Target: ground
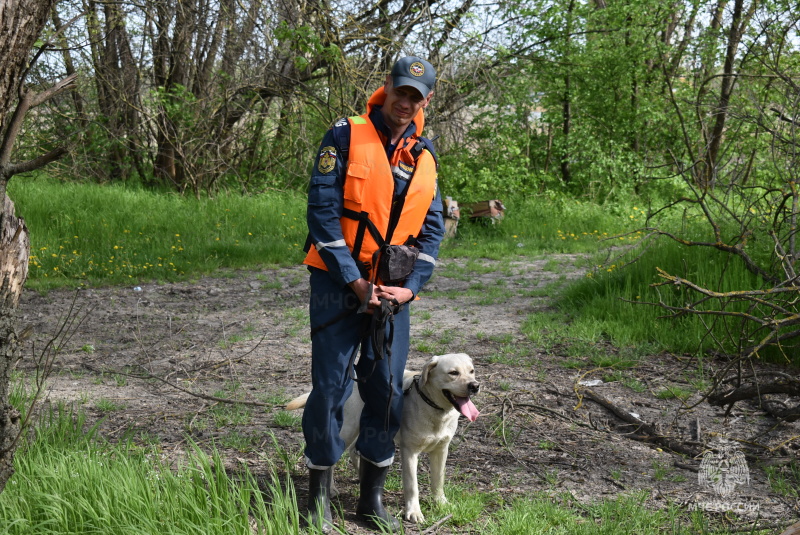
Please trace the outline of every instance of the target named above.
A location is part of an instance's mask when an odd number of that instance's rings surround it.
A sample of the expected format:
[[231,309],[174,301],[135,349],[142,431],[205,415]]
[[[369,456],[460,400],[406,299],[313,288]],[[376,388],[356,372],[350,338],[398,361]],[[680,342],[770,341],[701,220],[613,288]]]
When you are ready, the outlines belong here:
[[[800,465],[800,423],[775,423],[756,407],[738,403],[730,414],[699,399],[698,389],[707,379],[687,355],[649,354],[634,367],[609,368],[637,351],[596,345],[581,352],[567,340],[523,335],[520,328],[530,314],[551,308],[548,285],[584,275],[570,255],[551,255],[545,260],[521,259],[501,262],[451,259],[440,262],[437,273],[412,309],[412,348],[408,367],[419,369],[432,354],[464,351],[473,357],[482,389],[474,400],[482,415],[471,425],[462,420],[448,463],[448,480],[467,489],[501,492],[505,502],[541,491],[587,503],[642,491],[646,507],[659,508],[670,504],[699,509],[739,531],[755,522],[777,533],[800,517],[800,502],[788,472]],[[208,448],[215,444],[232,470],[244,462],[255,475],[266,477],[270,458],[286,458],[302,504],[307,482],[301,459],[302,443],[298,414],[284,411],[285,402],[309,389],[308,276],[302,267],[230,272],[189,282],[37,293],[26,290],[20,309],[20,324],[32,328],[19,369],[32,373],[36,354],[61,330],[52,374],[43,397],[46,404],[63,402],[83,408],[91,421],[101,420],[101,434],[111,440],[127,437],[159,445],[166,457],[178,457],[189,449],[190,439]],[[722,434],[735,440],[733,452],[744,452],[748,476],[725,498],[697,479],[702,460],[671,452],[657,444],[630,438],[623,433],[642,435],[586,396],[586,388],[656,427],[660,433],[700,451]],[[370,533],[352,514],[357,482],[353,472],[345,468],[339,480],[340,501],[349,533]],[[387,492],[387,506],[396,513],[402,508],[402,494],[396,483]],[[437,526],[435,533],[480,533],[479,527],[445,525]],[[706,363],[705,372],[712,372],[724,363]],[[215,398],[238,398],[243,404],[224,403]],[[407,523],[406,533],[425,532]]]

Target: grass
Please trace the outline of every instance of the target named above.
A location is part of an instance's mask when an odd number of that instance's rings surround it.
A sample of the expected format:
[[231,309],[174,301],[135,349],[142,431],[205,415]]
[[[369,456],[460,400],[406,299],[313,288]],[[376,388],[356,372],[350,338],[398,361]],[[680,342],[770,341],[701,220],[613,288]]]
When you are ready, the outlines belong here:
[[[233,535],[271,534],[292,535],[304,534],[291,477],[277,474],[291,474],[299,453],[284,450],[276,442],[264,460],[267,476],[259,482],[242,464],[228,471],[216,448],[206,453],[193,444],[182,458],[168,460],[159,454],[156,441],[140,447],[127,440],[113,445],[100,438],[95,427],[88,427],[85,415],[59,404],[44,412],[37,423],[36,433],[26,436],[15,458],[15,471],[0,499],[0,531],[5,535],[51,535],[73,533],[115,535],[119,533]],[[441,505],[422,503],[427,519],[421,530],[443,520],[453,533],[466,532],[506,535],[536,533],[561,534],[715,534],[702,517],[672,507],[655,511],[645,507],[647,493],[624,494],[616,498],[584,503],[557,491],[558,473],[550,473],[551,490],[507,500],[505,492],[476,489],[467,476],[457,474],[445,484],[450,503]],[[253,437],[233,432],[220,440],[220,445],[245,452],[256,446]],[[798,479],[794,466],[784,475],[774,471],[775,489],[791,489]],[[387,489],[398,493],[401,487],[397,469],[388,476]],[[668,478],[669,470],[654,462],[654,480]],[[18,388],[14,400],[23,401],[26,395]],[[541,442],[541,448],[553,448],[553,443]],[[792,490],[781,490],[791,496]]]
[[[562,198],[558,199],[533,197],[503,199],[506,206],[506,217],[502,223],[489,225],[463,218],[459,222],[457,237],[443,244],[441,255],[447,257],[487,258],[497,260],[505,260],[519,256],[538,256],[550,253],[593,253],[613,236],[630,231],[643,222],[645,214],[638,208],[602,206],[577,200]],[[641,236],[635,233],[614,240],[615,245],[633,243]],[[550,267],[555,271],[561,268],[553,262]]]
[[41,178],[14,180],[9,187],[9,196],[15,201],[17,214],[23,216],[30,231],[31,247],[28,287],[39,290],[86,285],[122,284],[135,286],[149,282],[181,280],[223,268],[238,268],[275,264],[282,265],[297,264],[302,260],[306,229],[304,218],[305,198],[298,194],[272,194],[250,197],[226,195],[198,200],[171,194],[162,194],[116,186],[64,183]]
[[92,428],[87,433],[85,418],[60,406],[49,412],[37,427],[36,439],[25,442],[15,458],[16,471],[0,498],[0,525],[4,535],[38,535],[80,533],[116,535],[121,533],[174,534],[202,533],[206,534],[299,533],[299,518],[291,480],[279,480],[274,471],[263,495],[255,478],[243,467],[232,475],[225,472],[222,460],[216,452],[207,455],[195,447],[173,470],[161,460],[157,452],[127,444],[111,445],[100,440]]
[[[557,307],[564,313],[575,318],[570,330],[593,329],[604,339],[619,347],[647,343],[652,352],[665,350],[677,353],[699,354],[710,348],[734,351],[739,340],[732,333],[741,332],[741,320],[734,317],[728,318],[707,319],[705,323],[711,327],[714,335],[708,336],[704,323],[691,315],[685,315],[670,319],[664,318],[667,314],[663,308],[652,305],[662,302],[668,305],[680,307],[697,297],[682,286],[653,287],[661,280],[657,274],[659,268],[720,292],[757,288],[760,282],[739,263],[717,252],[702,248],[687,248],[663,239],[634,263],[623,268],[618,264],[590,271],[584,279],[561,289],[557,296]],[[744,310],[734,303],[726,303],[726,311],[736,312]],[[706,306],[711,307],[720,305],[709,301]],[[723,344],[722,349],[715,341]]]

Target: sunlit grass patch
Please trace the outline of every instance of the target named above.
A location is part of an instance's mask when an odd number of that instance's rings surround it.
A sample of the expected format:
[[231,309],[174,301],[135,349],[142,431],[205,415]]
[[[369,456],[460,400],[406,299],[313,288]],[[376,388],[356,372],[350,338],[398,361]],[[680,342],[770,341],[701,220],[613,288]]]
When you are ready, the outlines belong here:
[[296,264],[302,261],[306,230],[304,216],[305,198],[298,194],[273,194],[249,197],[223,194],[213,198],[198,199],[115,186],[62,183],[50,180],[13,181],[9,193],[16,203],[17,213],[25,218],[31,237],[31,250],[28,285],[33,289],[84,284],[125,284],[136,285],[149,281],[178,280],[196,273],[207,273],[223,267],[239,267],[269,264]]
[[300,533],[299,516],[291,480],[281,481],[273,471],[265,496],[254,478],[243,465],[234,476],[225,472],[225,464],[215,451],[209,455],[195,448],[173,469],[152,450],[126,443],[115,446],[99,441],[92,431],[86,432],[84,417],[62,408],[49,413],[38,425],[35,441],[24,443],[16,456],[16,472],[0,496],[0,522],[4,533],[11,535],[52,535],[70,533],[118,534],[123,533],[190,533],[250,535],[255,532],[266,533]]

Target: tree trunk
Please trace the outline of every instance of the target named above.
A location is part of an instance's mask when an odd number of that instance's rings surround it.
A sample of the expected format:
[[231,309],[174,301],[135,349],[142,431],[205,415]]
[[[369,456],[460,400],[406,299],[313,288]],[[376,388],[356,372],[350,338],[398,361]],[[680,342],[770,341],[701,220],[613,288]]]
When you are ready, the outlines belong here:
[[[563,145],[561,157],[561,176],[562,182],[566,185],[571,184],[571,176],[570,161],[572,157],[570,146],[570,138],[572,122],[572,98],[571,77],[570,70],[567,70],[564,79],[564,89],[562,105],[562,125]],[[565,63],[569,64],[571,57],[571,38],[573,15],[575,4],[574,0],[570,0],[567,15],[567,24],[565,33],[566,39],[566,50]]]
[[708,143],[708,152],[704,180],[702,185],[707,188],[714,188],[721,144],[729,111],[728,109],[736,82],[736,68],[735,64],[739,45],[755,9],[757,1],[753,1],[748,12],[743,14],[743,0],[735,0],[734,8],[729,32],[725,59],[720,86],[720,94],[716,108],[713,113],[713,125]]
[[[13,204],[5,195],[5,187],[10,174],[7,165],[7,159],[0,153],[0,198],[3,202],[0,217],[0,492],[4,489],[6,483],[13,473],[13,457],[18,438],[20,421],[18,412],[8,403],[10,373],[18,353],[18,340],[14,330],[14,318],[27,273],[29,250],[28,232],[23,220],[15,218]],[[0,135],[6,136],[8,112],[19,95],[19,91],[27,66],[29,54],[54,4],[54,0],[4,0],[0,5]]]
[[18,341],[14,326],[15,322],[15,314],[28,272],[29,244],[28,232],[23,219],[14,216],[14,205],[6,195],[4,200],[0,230],[0,493],[4,488],[6,483],[13,473],[13,456],[20,429],[20,413],[8,404],[8,397],[10,374],[18,353]]

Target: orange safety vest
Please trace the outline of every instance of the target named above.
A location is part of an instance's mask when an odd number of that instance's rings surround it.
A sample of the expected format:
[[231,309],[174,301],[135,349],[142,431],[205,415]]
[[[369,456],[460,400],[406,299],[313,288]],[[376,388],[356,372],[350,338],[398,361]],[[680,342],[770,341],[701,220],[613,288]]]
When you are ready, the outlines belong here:
[[[385,149],[379,135],[368,117],[373,105],[382,105],[386,97],[382,86],[369,99],[366,113],[360,116],[350,117],[351,137],[346,175],[344,185],[344,204],[345,214],[358,214],[369,219],[384,240],[387,234],[394,195],[394,181],[391,164],[387,159]],[[411,238],[417,237],[423,225],[431,203],[435,197],[437,173],[433,155],[424,149],[413,163],[410,151],[418,141],[415,134],[406,147],[397,151],[393,158],[394,164],[411,163],[416,167],[408,188],[401,214],[388,243],[394,245],[404,244]],[[357,218],[344,215],[340,220],[345,241],[351,252],[360,244],[357,261],[369,267],[371,281],[374,276],[373,256],[381,246]],[[303,263],[327,271],[327,267],[314,246],[311,246]],[[414,119],[417,132],[421,132],[424,125],[424,115],[421,109]]]

